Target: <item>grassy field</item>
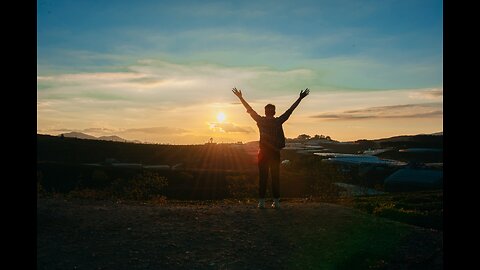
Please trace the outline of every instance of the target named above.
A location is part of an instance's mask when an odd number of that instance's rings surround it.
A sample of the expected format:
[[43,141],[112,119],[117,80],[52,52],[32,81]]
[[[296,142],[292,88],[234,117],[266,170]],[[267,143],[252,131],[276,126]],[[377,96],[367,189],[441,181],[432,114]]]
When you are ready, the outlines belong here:
[[443,190],[435,190],[433,191],[405,192],[406,193],[393,193],[371,196],[362,196],[345,199],[338,199],[336,203],[355,208],[373,215],[390,219],[417,226],[438,230],[443,230]]

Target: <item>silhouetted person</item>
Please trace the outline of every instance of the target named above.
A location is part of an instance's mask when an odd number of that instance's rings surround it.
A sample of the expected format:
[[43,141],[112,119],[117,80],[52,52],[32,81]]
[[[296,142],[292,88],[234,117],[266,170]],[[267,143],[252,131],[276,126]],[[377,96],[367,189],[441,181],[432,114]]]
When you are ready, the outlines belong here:
[[274,117],[275,113],[275,106],[271,104],[267,104],[265,107],[265,116],[259,116],[244,99],[241,91],[233,87],[233,92],[240,100],[247,110],[250,115],[256,122],[259,129],[260,135],[258,159],[259,177],[259,199],[258,208],[265,208],[265,201],[266,187],[269,171],[270,170],[272,181],[272,193],[274,200],[272,206],[274,208],[280,208],[279,200],[280,196],[279,187],[280,150],[285,147],[285,138],[282,125],[290,116],[301,100],[309,94],[309,89],[307,88],[301,91],[299,97],[292,106],[279,117]]

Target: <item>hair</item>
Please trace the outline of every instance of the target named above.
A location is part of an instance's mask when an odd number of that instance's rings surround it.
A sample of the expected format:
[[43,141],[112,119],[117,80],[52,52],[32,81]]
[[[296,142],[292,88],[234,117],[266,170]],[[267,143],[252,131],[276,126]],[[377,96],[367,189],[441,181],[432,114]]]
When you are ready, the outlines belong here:
[[271,104],[267,104],[265,107],[265,109],[271,108],[271,109],[275,110],[275,105]]
[[275,115],[275,106],[272,104],[267,104],[265,107],[265,112],[266,116],[271,116]]

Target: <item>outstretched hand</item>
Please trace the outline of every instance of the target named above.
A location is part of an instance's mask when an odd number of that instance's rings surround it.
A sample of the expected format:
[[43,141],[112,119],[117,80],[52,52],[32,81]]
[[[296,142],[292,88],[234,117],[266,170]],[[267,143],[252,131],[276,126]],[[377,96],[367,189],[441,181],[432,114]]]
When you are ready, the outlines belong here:
[[310,91],[307,87],[305,90],[301,90],[300,94],[300,98],[302,99],[305,98],[309,93]]
[[241,90],[237,90],[237,89],[235,86],[232,90],[232,91],[238,98],[242,98],[242,94]]

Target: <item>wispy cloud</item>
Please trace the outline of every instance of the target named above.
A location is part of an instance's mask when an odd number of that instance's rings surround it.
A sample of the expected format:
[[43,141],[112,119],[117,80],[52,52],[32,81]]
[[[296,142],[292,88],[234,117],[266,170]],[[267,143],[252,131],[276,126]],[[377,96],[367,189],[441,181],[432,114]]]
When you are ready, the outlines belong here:
[[118,129],[102,128],[87,128],[82,130],[81,131],[81,132],[90,133],[99,133],[103,134],[106,133],[110,133],[110,134],[114,133],[118,131]]
[[80,129],[70,129],[66,128],[52,129],[39,130],[39,132],[56,133],[76,132],[80,132],[88,134],[93,134],[97,136],[104,135],[121,135],[125,134],[132,135],[138,134],[163,135],[180,135],[189,133],[191,131],[184,129],[180,128],[170,127],[165,126],[163,127],[156,127],[134,128],[127,129],[123,128],[110,128],[96,127]]
[[127,67],[127,71],[121,72],[107,72],[62,74],[37,77],[38,84],[43,84],[38,93],[40,103],[49,100],[72,100],[80,98],[94,100],[125,100],[129,106],[147,106],[154,102],[156,106],[174,101],[176,106],[182,104],[186,106],[190,104],[209,103],[212,96],[222,99],[230,99],[231,94],[229,90],[235,85],[252,85],[264,91],[255,91],[257,96],[266,95],[266,81],[272,81],[276,83],[271,88],[276,86],[276,91],[282,92],[291,91],[289,87],[293,81],[303,78],[308,78],[313,75],[311,71],[303,68],[280,71],[263,67],[228,67],[210,64],[179,64],[149,59],[140,61]]
[[402,118],[422,118],[441,117],[443,116],[442,103],[427,103],[423,104],[411,104],[388,106],[373,107],[361,109],[351,110],[340,112],[329,112],[311,116],[312,118],[316,118],[330,120],[356,120]]
[[240,16],[244,19],[260,18],[266,15],[267,12],[264,8],[263,10],[251,5],[251,3],[245,1],[243,5],[235,5],[235,8],[232,3],[224,2],[217,2],[213,3],[203,2],[194,2],[187,6],[183,5],[175,6],[168,10],[172,12],[181,16],[193,18],[204,18],[208,19],[213,17],[226,19],[230,18],[234,18]]
[[122,133],[136,133],[155,134],[159,134],[164,135],[169,134],[167,135],[174,134],[178,135],[189,132],[188,130],[180,128],[164,127],[147,127],[145,128],[138,128],[128,129],[122,130]]
[[86,82],[114,81],[123,80],[128,80],[142,78],[146,75],[136,73],[128,72],[98,72],[94,73],[88,73],[66,74],[62,74],[55,76],[37,76],[37,81],[44,81],[69,82],[71,83]]
[[431,89],[428,89],[420,91],[411,92],[409,95],[410,98],[415,99],[429,99],[427,100],[439,99],[443,98],[443,89],[435,88]]
[[209,126],[211,130],[217,131],[231,133],[236,133],[234,132],[243,133],[251,133],[255,132],[253,128],[248,126],[239,126],[233,123],[229,123],[227,122],[223,123],[213,122],[214,123],[209,123]]
[[[48,134],[57,134],[70,132],[75,131],[76,131],[78,130],[74,130],[66,128],[59,128],[57,129],[39,129],[37,132],[41,134],[45,133]],[[78,132],[82,132],[80,131],[78,131]]]

